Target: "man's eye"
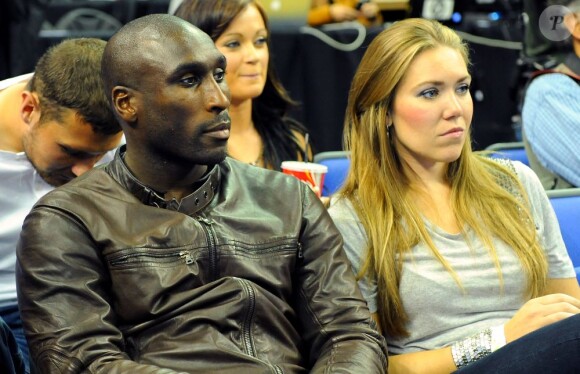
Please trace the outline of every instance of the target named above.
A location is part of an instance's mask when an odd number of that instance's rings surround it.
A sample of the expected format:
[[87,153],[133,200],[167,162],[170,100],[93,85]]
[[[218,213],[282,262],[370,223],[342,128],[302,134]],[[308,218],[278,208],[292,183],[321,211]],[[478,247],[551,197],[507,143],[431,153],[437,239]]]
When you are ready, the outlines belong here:
[[217,82],[221,82],[224,80],[225,76],[225,71],[222,69],[218,69],[214,74],[214,78]]
[[198,82],[199,84],[199,78],[195,76],[188,76],[181,79],[180,82],[187,86],[189,86],[196,85]]
[[67,156],[72,158],[81,160],[82,159],[88,159],[100,156],[98,155],[89,153],[72,149],[67,147],[61,146],[61,149]]

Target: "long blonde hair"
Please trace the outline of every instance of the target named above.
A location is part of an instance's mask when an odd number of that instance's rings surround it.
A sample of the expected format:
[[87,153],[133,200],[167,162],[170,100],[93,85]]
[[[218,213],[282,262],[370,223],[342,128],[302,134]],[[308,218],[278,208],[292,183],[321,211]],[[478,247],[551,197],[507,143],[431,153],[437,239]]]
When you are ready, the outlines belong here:
[[[406,324],[408,319],[399,294],[403,257],[422,241],[430,247],[434,255],[452,275],[461,288],[461,283],[451,267],[435,247],[427,231],[418,209],[408,193],[410,182],[404,173],[387,129],[389,113],[397,88],[415,57],[425,50],[445,46],[457,50],[469,65],[468,49],[457,34],[447,27],[435,21],[423,19],[408,19],[398,22],[380,33],[371,43],[362,59],[352,82],[345,118],[344,138],[345,148],[351,151],[351,168],[339,195],[351,201],[369,238],[364,264],[359,275],[375,279],[378,285],[379,318],[385,333],[393,337],[407,335]],[[447,176],[451,189],[451,201],[455,216],[460,225],[471,227],[488,249],[503,284],[500,265],[492,240],[495,236],[513,248],[521,263],[528,281],[526,293],[531,297],[540,295],[547,282],[547,262],[543,251],[538,242],[526,194],[514,171],[507,167],[472,151],[470,141],[466,141],[459,158],[448,165]],[[504,185],[513,186],[506,189]]]

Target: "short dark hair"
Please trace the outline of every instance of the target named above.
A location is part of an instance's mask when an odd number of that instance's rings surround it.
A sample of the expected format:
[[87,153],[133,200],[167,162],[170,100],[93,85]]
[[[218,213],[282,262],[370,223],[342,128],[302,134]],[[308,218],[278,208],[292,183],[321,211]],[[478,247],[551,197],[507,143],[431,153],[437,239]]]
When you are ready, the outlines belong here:
[[[112,98],[112,89],[116,86],[124,86],[139,90],[143,80],[140,61],[140,56],[146,48],[146,41],[158,34],[167,39],[174,33],[178,33],[184,28],[194,29],[205,37],[207,36],[190,23],[173,15],[153,13],[134,19],[124,25],[110,38],[103,53],[100,73],[106,95],[111,102]],[[154,31],[155,35],[149,35]]]
[[65,40],[47,50],[38,61],[33,76],[28,85],[28,89],[39,94],[42,121],[49,119],[60,121],[64,109],[70,109],[75,110],[82,120],[90,124],[94,132],[107,135],[112,135],[120,132],[121,128],[115,118],[110,104],[105,95],[100,73],[102,55],[106,44],[104,40],[93,38],[78,38]]

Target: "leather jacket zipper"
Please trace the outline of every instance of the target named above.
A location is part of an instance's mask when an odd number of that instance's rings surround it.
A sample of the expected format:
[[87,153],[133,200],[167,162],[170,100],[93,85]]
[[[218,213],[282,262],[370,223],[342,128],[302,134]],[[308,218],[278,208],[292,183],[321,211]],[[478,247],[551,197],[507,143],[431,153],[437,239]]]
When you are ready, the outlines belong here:
[[190,251],[181,251],[180,253],[179,251],[179,256],[184,259],[186,264],[188,265],[193,263],[194,261]]
[[[178,251],[180,252],[160,253],[151,252],[143,253],[144,252],[126,254],[110,260],[111,266],[118,266],[138,262],[143,262],[147,259],[166,260],[166,262],[170,262],[175,261],[180,258],[184,258],[187,264],[193,262],[193,259],[189,251]],[[192,262],[187,262],[189,259]]]
[[[255,312],[256,298],[254,289],[251,283],[245,279],[237,278],[238,280],[246,291],[248,295],[248,309],[243,322],[242,331],[242,337],[244,346],[248,355],[257,358],[257,356],[251,332],[252,323],[254,316]],[[277,365],[267,364],[270,365],[276,374],[283,374],[283,370]]]
[[215,236],[216,236],[212,225],[213,221],[210,219],[200,216],[196,216],[196,220],[201,223],[203,228],[206,235],[208,245],[209,265],[210,276],[212,280],[216,280],[218,278],[217,269],[217,252]]
[[255,311],[255,293],[253,288],[249,282],[243,279],[239,279],[239,280],[246,291],[248,295],[248,309],[245,317],[242,328],[242,333],[244,345],[246,349],[247,354],[253,357],[256,357],[256,354],[251,333],[251,326]]

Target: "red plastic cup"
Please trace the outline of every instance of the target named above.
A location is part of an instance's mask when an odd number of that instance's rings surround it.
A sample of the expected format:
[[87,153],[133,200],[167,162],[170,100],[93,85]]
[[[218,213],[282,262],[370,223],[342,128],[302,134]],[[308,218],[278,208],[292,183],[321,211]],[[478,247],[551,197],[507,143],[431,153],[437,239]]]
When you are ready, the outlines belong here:
[[328,171],[327,166],[321,164],[298,161],[284,161],[281,165],[282,171],[286,174],[292,175],[310,186],[319,198],[321,195],[325,175]]

